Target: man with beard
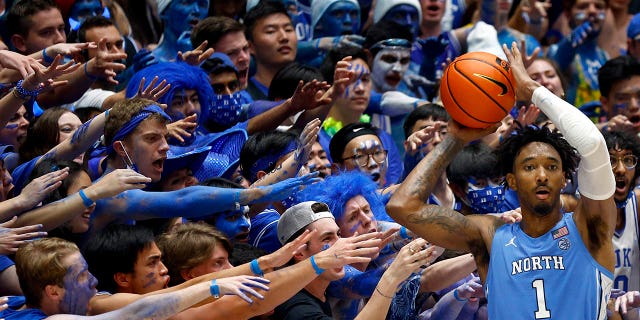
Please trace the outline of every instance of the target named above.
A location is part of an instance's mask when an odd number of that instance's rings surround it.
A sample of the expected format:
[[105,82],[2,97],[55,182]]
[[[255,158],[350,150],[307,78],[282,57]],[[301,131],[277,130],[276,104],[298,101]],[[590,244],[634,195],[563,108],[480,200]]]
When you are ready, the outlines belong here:
[[[603,319],[607,318],[606,307],[612,285],[615,261],[612,240],[616,223],[616,214],[613,196],[616,186],[604,138],[588,118],[578,110],[537,83],[528,76],[517,44],[513,43],[510,50],[503,46],[517,83],[517,100],[531,101],[543,111],[561,132],[553,132],[546,127],[539,128],[527,127],[505,140],[499,149],[498,167],[506,177],[508,187],[516,191],[521,205],[522,222],[506,225],[495,217],[484,215],[464,216],[448,208],[425,204],[435,183],[448,164],[464,145],[496,130],[497,124],[484,129],[465,128],[454,121],[449,122],[447,138],[422,160],[391,198],[386,210],[395,220],[435,245],[473,253],[488,301],[488,314],[491,319],[569,318],[592,319]],[[563,213],[560,197],[561,190],[576,167],[581,198],[573,213]],[[574,303],[567,304],[566,296],[571,296]]]

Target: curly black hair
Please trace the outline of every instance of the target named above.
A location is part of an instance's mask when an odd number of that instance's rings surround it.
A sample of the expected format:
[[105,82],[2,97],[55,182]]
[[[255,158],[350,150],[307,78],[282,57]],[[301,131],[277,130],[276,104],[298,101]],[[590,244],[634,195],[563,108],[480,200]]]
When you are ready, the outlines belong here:
[[580,158],[575,148],[570,145],[562,136],[558,130],[551,130],[546,125],[541,127],[533,126],[527,126],[518,130],[515,134],[506,139],[495,151],[498,159],[497,167],[502,175],[509,173],[513,173],[515,159],[520,153],[521,149],[533,142],[539,142],[547,144],[555,149],[559,153],[564,173],[566,179],[572,179],[572,174],[577,168]]
[[[636,157],[640,158],[640,138],[631,132],[614,130],[610,131],[603,130],[602,134],[603,134],[608,150],[616,149],[619,150],[630,150]],[[636,170],[634,178],[637,178],[640,174],[640,170]]]

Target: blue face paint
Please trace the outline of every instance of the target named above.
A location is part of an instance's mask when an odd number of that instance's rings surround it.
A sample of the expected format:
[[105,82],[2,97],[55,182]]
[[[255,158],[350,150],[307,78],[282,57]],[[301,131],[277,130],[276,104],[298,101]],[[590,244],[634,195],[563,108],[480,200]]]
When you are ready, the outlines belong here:
[[88,266],[81,254],[78,252],[66,257],[70,262],[63,280],[64,295],[60,304],[61,313],[77,315],[87,315],[89,300],[94,296],[96,292],[95,288],[97,284],[97,280],[88,270]]
[[70,12],[69,18],[81,23],[89,17],[102,15],[104,11],[102,4],[99,0],[76,0],[71,9]]
[[249,208],[246,206],[240,209],[242,210],[232,211],[227,211],[219,214],[215,222],[215,228],[223,233],[233,242],[239,235],[242,239],[240,240],[245,240],[250,228],[251,224],[249,219],[247,215]]
[[382,20],[387,20],[395,22],[403,26],[409,27],[414,37],[417,36],[419,28],[419,15],[418,10],[416,7],[406,4],[401,4],[393,7],[385,14]]
[[209,0],[184,0],[180,1],[172,1],[166,9],[161,13],[161,17],[164,23],[165,28],[165,32],[171,32],[174,36],[175,39],[177,39],[186,32],[190,32],[197,22],[205,18],[208,14]]
[[324,251],[330,248],[331,246],[330,244],[326,243],[322,246],[321,250]]
[[339,1],[329,6],[318,22],[315,30],[314,31],[314,38],[329,37],[333,37],[350,34],[358,34],[360,30],[360,9],[353,3],[346,1]]

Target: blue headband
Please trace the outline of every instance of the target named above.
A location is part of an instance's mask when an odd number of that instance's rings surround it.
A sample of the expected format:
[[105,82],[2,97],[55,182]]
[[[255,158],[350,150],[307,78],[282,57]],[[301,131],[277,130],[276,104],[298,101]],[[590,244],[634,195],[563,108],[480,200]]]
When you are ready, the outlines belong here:
[[258,171],[265,171],[272,166],[283,156],[297,149],[298,145],[297,139],[289,143],[286,147],[279,152],[274,152],[264,156],[256,161],[251,167],[250,172],[252,179],[257,180],[257,175]]
[[380,49],[386,49],[403,48],[410,49],[411,47],[411,43],[409,40],[400,38],[393,38],[389,39],[385,39],[378,42],[371,46],[370,51],[374,51]]
[[117,131],[112,140],[110,145],[107,148],[107,154],[111,154],[114,152],[113,145],[114,141],[120,141],[122,140],[137,128],[139,124],[150,116],[156,114],[160,115],[167,120],[171,122],[171,119],[163,110],[160,106],[154,104],[146,107],[134,116]]

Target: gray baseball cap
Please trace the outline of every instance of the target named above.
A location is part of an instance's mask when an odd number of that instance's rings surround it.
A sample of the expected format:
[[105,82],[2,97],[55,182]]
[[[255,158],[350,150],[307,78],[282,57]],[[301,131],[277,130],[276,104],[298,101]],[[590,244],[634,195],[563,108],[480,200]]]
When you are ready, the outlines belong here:
[[324,202],[310,201],[306,201],[295,205],[286,210],[279,219],[277,226],[277,233],[279,241],[284,245],[293,235],[310,224],[322,218],[328,218],[335,219],[332,213],[328,210],[328,206]]

